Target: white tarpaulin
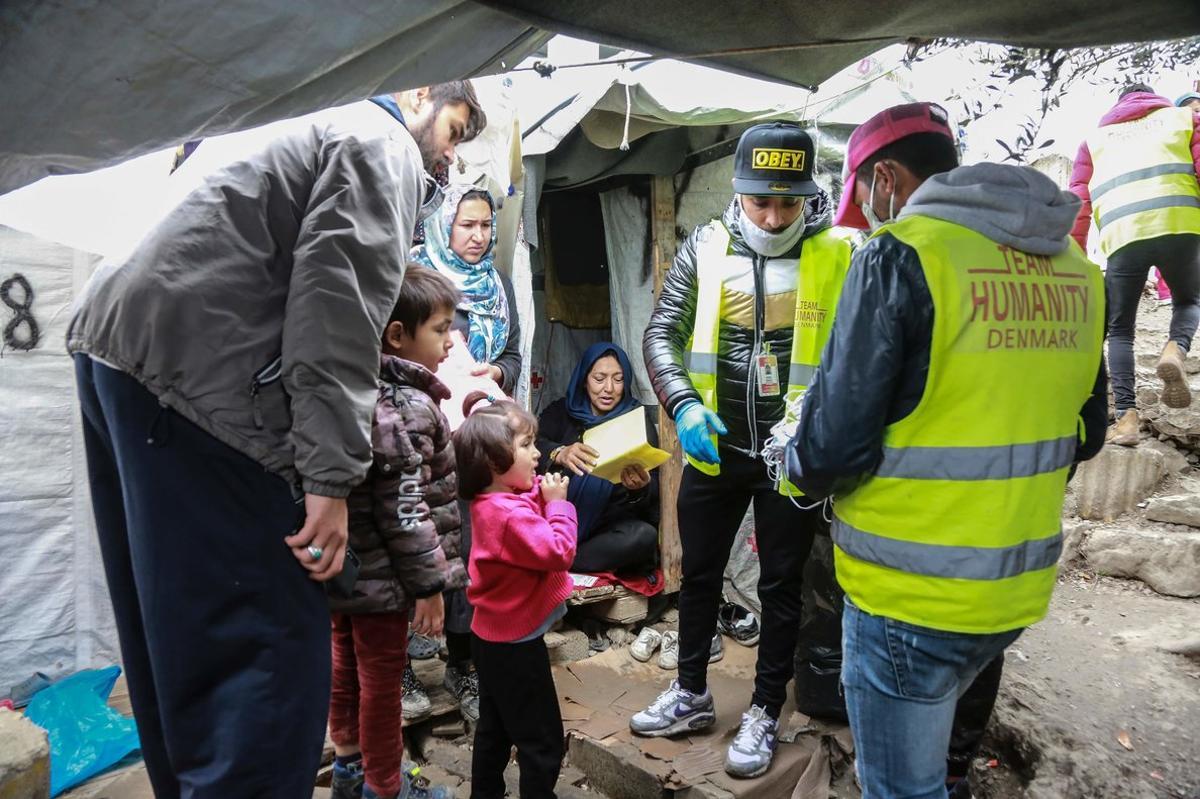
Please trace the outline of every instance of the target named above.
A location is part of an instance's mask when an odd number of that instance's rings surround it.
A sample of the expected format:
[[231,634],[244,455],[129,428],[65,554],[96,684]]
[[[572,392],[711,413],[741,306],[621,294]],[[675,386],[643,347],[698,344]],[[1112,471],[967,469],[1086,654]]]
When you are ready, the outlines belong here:
[[[71,360],[63,347],[71,302],[98,261],[98,257],[5,227],[0,229],[0,326],[4,326],[0,356],[0,429],[4,430],[0,477],[0,549],[6,559],[0,582],[0,696],[35,671],[58,672],[118,661],[116,635],[92,520]],[[39,328],[35,345],[29,350],[14,349],[13,344],[30,341],[28,324],[8,328],[19,314],[28,314]],[[25,284],[32,290],[32,299],[24,291]]]

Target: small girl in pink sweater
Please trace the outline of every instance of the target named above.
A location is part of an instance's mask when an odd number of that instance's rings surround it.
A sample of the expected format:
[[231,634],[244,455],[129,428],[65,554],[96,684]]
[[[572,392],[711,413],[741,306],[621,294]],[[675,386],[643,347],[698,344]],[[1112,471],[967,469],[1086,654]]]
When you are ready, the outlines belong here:
[[471,536],[467,596],[475,610],[472,625],[472,653],[480,683],[480,717],[475,729],[471,799],[502,799],[506,790],[503,775],[513,745],[517,747],[521,799],[553,797],[563,754],[562,721],[543,636],[565,613],[565,601],[573,589],[568,570],[576,552],[577,520],[574,506],[566,500],[568,477],[556,475],[537,478],[536,418],[512,401],[501,401],[482,406],[469,415],[454,437],[460,497],[471,502]]

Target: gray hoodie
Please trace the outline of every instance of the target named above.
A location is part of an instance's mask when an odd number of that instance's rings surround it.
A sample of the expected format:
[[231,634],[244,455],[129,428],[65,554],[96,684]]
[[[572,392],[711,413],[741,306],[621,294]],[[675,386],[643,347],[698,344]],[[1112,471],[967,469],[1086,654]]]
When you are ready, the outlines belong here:
[[1050,178],[1029,167],[985,163],[962,167],[930,177],[912,194],[897,218],[921,215],[959,224],[980,233],[994,241],[1021,251],[1041,255],[1055,255],[1067,249],[1069,233],[1082,203],[1075,195],[1059,188]]
[[343,497],[364,477],[371,462],[371,415],[376,401],[380,335],[398,295],[414,224],[423,196],[423,164],[416,143],[401,123],[372,103],[362,102],[203,142],[171,177],[162,217],[128,255],[97,273],[70,324],[68,350],[87,354],[138,379],[167,407],[308,493]]

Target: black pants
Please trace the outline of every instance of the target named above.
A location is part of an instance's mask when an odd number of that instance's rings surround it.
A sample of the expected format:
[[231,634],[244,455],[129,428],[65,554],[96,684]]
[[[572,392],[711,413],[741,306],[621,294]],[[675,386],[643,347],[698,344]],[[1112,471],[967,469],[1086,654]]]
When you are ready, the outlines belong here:
[[971,762],[977,754],[991,716],[999,691],[1003,671],[1004,657],[1002,653],[988,663],[957,702],[947,758],[947,775],[949,779],[961,779],[967,776]]
[[635,573],[643,575],[653,570],[657,564],[658,550],[658,530],[652,525],[637,518],[626,518],[612,522],[592,531],[578,542],[576,554],[571,570],[580,573]]
[[1105,276],[1107,312],[1108,360],[1116,410],[1123,411],[1135,407],[1135,372],[1133,346],[1138,306],[1151,266],[1159,269],[1172,294],[1172,317],[1168,339],[1178,344],[1183,351],[1188,351],[1200,320],[1200,234],[1174,234],[1133,242],[1117,250],[1108,260]]
[[330,618],[322,586],[310,580],[282,539],[296,529],[303,516],[286,482],[162,406],[131,377],[78,355],[75,360],[93,510],[131,698],[150,782],[157,797],[311,797],[322,750],[330,690]]
[[520,772],[519,791],[521,799],[553,798],[564,752],[564,732],[547,650],[542,637],[519,643],[492,643],[472,634],[472,650],[480,683],[480,718],[474,732],[471,799],[502,799],[505,793],[504,773],[512,747],[516,747]]
[[712,478],[689,466],[684,469],[677,504],[682,553],[683,578],[679,600],[680,632],[679,681],[686,690],[704,692],[710,644],[715,632],[724,572],[738,528],[752,500],[754,507],[755,533],[760,566],[758,593],[762,608],[761,629],[753,700],[777,718],[786,697],[786,685],[791,678],[802,605],[802,569],[817,531],[829,528],[819,507],[804,512],[776,491],[763,463],[732,450],[721,450],[721,475]]

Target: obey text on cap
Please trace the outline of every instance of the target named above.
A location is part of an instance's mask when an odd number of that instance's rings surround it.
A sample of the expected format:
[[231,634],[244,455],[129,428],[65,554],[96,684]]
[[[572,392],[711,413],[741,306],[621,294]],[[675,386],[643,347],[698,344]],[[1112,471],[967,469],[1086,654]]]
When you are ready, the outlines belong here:
[[802,150],[774,148],[753,148],[752,153],[752,166],[756,169],[771,169],[801,172],[805,169],[806,157],[806,152]]

